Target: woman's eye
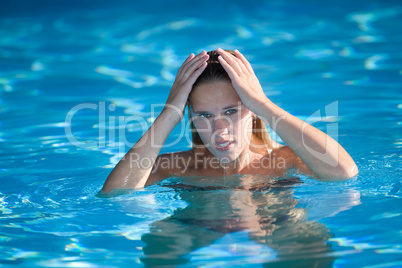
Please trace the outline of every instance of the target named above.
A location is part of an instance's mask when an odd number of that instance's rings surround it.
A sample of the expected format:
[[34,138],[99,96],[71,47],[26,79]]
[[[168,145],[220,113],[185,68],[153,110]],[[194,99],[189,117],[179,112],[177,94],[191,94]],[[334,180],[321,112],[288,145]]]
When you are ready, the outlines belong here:
[[201,113],[203,114],[199,114],[199,116],[205,118],[209,118],[210,116],[210,115],[206,113]]
[[228,115],[233,114],[237,112],[237,109],[230,109],[226,111],[225,114]]

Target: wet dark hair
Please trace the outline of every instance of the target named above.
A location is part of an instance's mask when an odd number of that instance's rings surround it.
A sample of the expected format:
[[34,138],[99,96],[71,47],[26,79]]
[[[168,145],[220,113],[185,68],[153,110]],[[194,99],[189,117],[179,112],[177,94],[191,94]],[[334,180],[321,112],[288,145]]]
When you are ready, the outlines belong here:
[[[227,73],[223,67],[220,63],[218,59],[219,54],[215,51],[209,51],[207,54],[209,55],[209,59],[207,61],[207,66],[206,68],[196,81],[193,86],[193,90],[199,86],[206,83],[212,83],[220,81],[231,83],[231,80]],[[230,50],[224,50],[234,56],[235,56],[234,52]]]

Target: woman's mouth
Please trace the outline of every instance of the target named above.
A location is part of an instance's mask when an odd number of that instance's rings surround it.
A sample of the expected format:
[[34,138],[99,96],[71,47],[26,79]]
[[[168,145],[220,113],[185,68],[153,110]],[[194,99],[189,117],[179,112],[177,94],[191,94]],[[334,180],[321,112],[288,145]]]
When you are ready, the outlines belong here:
[[233,141],[224,141],[220,142],[215,142],[214,146],[217,150],[222,151],[227,151],[232,147]]

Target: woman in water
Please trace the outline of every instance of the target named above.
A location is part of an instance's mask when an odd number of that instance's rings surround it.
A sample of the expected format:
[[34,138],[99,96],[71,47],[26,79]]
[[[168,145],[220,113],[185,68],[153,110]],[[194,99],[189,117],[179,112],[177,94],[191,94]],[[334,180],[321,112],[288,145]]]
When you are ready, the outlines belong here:
[[[207,53],[204,51],[197,55],[191,54],[180,68],[163,110],[148,130],[120,161],[109,175],[101,191],[106,194],[114,189],[132,189],[141,188],[169,177],[198,177],[229,176],[237,174],[249,174],[276,177],[284,176],[292,170],[324,181],[349,179],[358,173],[358,169],[351,157],[340,144],[323,132],[290,114],[273,103],[265,94],[250,64],[238,50],[228,51],[219,49]],[[174,127],[182,120],[186,104],[189,108],[189,114],[192,131],[193,146],[190,150],[159,155],[160,150]],[[265,123],[273,129],[286,145],[284,146],[273,141],[268,134]]]

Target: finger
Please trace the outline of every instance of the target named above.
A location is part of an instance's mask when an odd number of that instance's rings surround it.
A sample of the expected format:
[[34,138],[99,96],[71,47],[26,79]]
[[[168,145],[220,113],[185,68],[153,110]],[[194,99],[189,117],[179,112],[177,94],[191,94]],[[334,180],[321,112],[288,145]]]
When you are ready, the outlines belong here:
[[249,73],[254,74],[254,73],[253,69],[251,65],[240,51],[236,49],[234,52],[235,52],[236,57],[240,59],[248,71]]
[[190,55],[185,61],[180,68],[178,72],[177,76],[180,77],[185,73],[186,67],[189,63],[190,62],[193,60],[195,60],[201,57],[207,53],[204,51],[203,51],[196,56],[192,53]]
[[183,64],[179,71],[180,73],[180,77],[184,75],[185,75],[189,68],[193,63],[197,61],[201,58],[205,57],[205,55],[207,55],[205,50],[204,50],[196,56],[192,58],[188,61]]
[[218,59],[222,66],[225,70],[229,76],[232,82],[236,80],[238,76],[236,72],[228,62],[220,55],[219,57],[218,55]]
[[234,57],[236,60],[236,61],[239,65],[239,66],[244,74],[250,74],[249,70],[248,69],[244,63],[239,57],[238,59],[236,52]]
[[185,66],[185,64],[189,62],[189,61],[195,57],[194,54],[195,53],[191,53],[183,63],[179,69],[176,76],[176,79],[180,78],[182,75],[183,66]]
[[201,74],[205,69],[207,65],[207,62],[203,62],[196,71],[192,73],[189,77],[187,81],[191,86],[192,89],[192,86]]
[[195,58],[197,58],[201,57],[206,54],[206,52],[204,49],[203,51],[196,55],[193,53],[190,54],[190,55],[183,64],[183,65],[187,63],[191,60]]
[[225,51],[220,48],[218,48],[217,51],[233,69],[234,70],[235,70],[238,75],[240,75],[244,72],[243,71],[241,67],[237,61],[238,59],[234,56],[231,54]]
[[201,55],[199,56],[201,57],[195,58],[190,62],[187,65],[187,70],[189,71],[194,70],[199,67],[202,63],[208,60],[209,56],[208,54],[205,54]]
[[194,58],[194,53],[191,53],[188,58],[187,58],[183,64],[183,65],[188,62],[193,58]]
[[205,50],[204,50],[198,54],[190,59],[190,60],[184,63],[183,65],[186,65],[193,60],[196,60],[202,57],[207,54]]
[[208,60],[209,56],[207,53],[200,58],[189,63],[185,72],[183,75],[183,79],[188,79],[196,69],[198,69],[202,64]]

